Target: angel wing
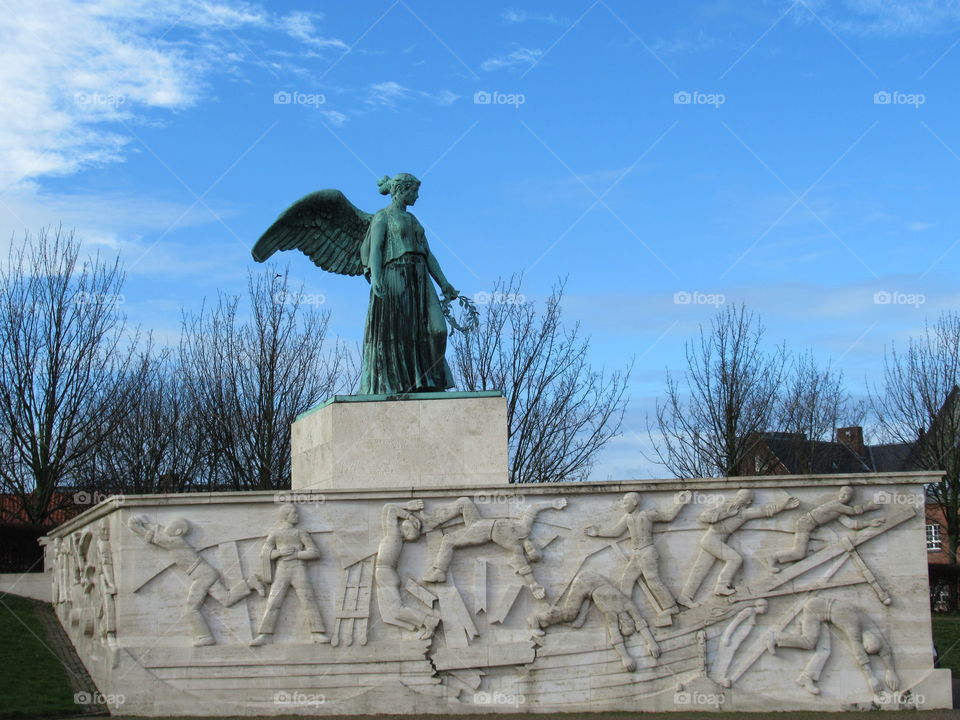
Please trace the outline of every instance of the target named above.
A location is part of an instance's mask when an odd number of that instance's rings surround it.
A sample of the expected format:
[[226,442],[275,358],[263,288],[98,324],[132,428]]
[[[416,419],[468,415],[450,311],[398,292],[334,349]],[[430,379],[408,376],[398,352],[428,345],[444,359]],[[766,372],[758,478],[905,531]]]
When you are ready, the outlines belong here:
[[276,251],[299,249],[321,268],[330,272],[348,275],[360,275],[365,271],[360,255],[360,248],[373,216],[355,207],[338,189],[327,189],[308,194],[289,207],[258,240],[252,250],[253,259],[262,263]]

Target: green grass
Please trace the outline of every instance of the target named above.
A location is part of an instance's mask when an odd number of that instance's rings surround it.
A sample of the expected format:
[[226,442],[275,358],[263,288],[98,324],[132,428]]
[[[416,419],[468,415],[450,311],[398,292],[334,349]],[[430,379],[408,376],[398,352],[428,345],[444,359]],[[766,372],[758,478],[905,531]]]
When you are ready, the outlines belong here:
[[960,678],[960,616],[954,615],[942,615],[938,614],[933,616],[932,623],[934,641],[940,654],[940,667],[950,668],[953,678]]
[[48,648],[49,642],[37,613],[40,602],[11,595],[0,595],[0,716],[7,717],[40,716],[75,714],[81,709],[74,702],[73,693],[68,684],[64,668],[52,650]]

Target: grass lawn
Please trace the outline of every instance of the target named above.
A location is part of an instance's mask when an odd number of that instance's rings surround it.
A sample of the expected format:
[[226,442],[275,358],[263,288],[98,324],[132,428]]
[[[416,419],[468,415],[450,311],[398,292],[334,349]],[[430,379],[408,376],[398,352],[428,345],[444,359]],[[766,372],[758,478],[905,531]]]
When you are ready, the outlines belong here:
[[39,602],[7,594],[0,596],[0,717],[41,716],[75,714],[81,709],[74,702],[73,693],[69,686],[64,669],[57,657],[47,646],[49,642],[37,614]]
[[953,678],[960,678],[960,616],[954,614],[948,615],[935,614],[932,620],[933,637],[940,655],[940,667],[950,668]]

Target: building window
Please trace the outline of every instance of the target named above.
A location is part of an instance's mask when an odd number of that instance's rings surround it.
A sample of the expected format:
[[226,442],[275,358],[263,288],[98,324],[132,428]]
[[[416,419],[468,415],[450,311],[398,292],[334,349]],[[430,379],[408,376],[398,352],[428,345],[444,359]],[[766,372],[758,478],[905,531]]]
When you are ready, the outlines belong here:
[[942,549],[941,534],[941,526],[938,524],[928,524],[926,527],[926,543],[928,551],[939,551]]

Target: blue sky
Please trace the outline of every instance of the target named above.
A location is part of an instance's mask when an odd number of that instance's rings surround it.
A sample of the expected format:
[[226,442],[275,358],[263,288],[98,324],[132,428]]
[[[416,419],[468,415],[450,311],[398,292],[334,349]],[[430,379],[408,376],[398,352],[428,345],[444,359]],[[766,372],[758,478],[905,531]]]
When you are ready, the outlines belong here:
[[[614,369],[637,357],[625,434],[604,453],[595,478],[659,477],[665,472],[642,458],[645,416],[663,385],[664,368],[682,369],[683,345],[721,302],[744,302],[764,319],[770,339],[833,361],[858,395],[880,373],[884,347],[918,333],[925,320],[960,305],[958,231],[960,3],[876,0],[780,2],[623,2],[476,3],[430,0],[319,2],[0,0],[0,239],[57,222],[76,229],[91,248],[120,254],[129,271],[123,311],[164,340],[177,336],[181,308],[194,309],[218,291],[241,292],[252,263],[248,248],[281,210],[308,191],[335,186],[368,212],[383,206],[374,179],[405,170],[424,179],[417,214],[448,277],[467,296],[489,290],[498,276],[524,271],[526,295],[541,298],[559,277],[568,277],[565,313],[592,336],[594,362]],[[367,288],[363,280],[326,274],[289,252],[277,260],[331,311],[333,332],[352,341],[361,338]]]

